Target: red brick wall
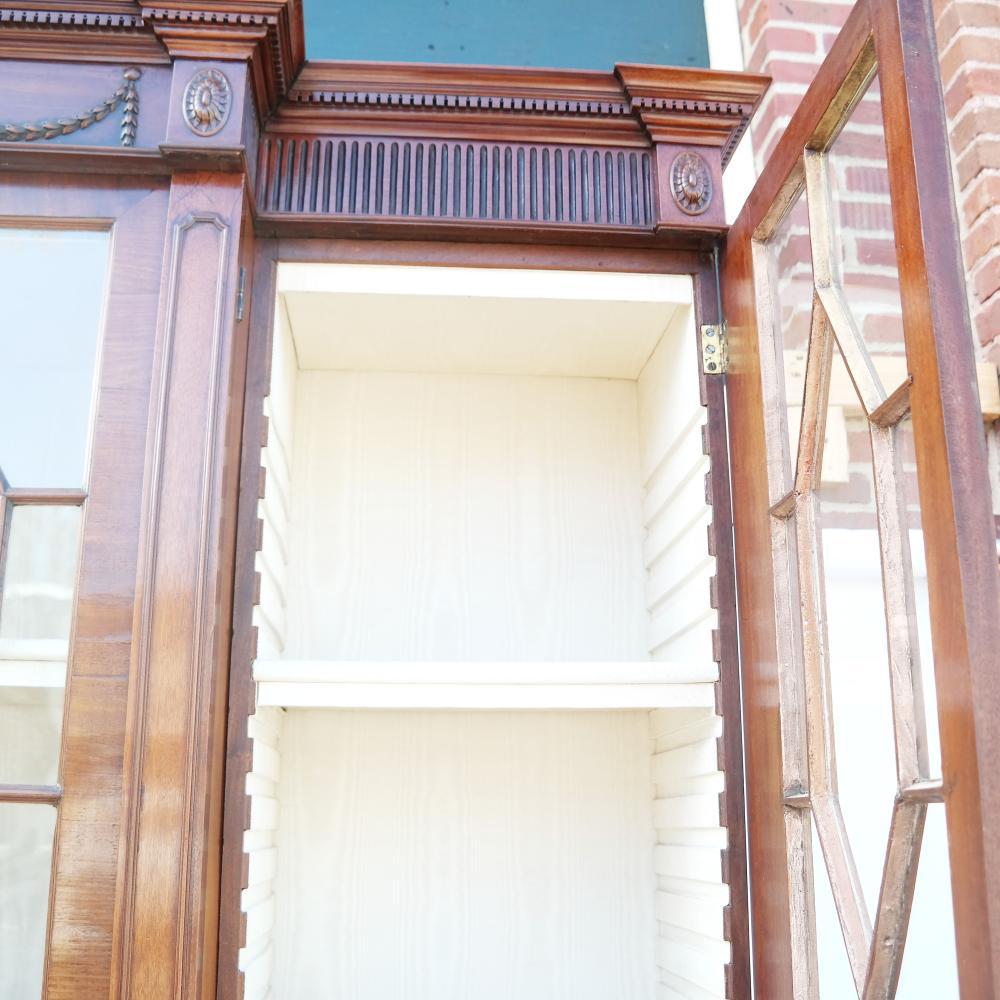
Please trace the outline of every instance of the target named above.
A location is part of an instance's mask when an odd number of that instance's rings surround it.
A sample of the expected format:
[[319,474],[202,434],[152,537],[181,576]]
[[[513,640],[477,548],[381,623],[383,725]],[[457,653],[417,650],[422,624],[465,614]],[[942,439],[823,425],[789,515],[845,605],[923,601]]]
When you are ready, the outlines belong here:
[[[1000,0],[933,0],[943,88],[949,125],[954,184],[968,284],[969,309],[979,358],[1000,364]],[[869,98],[856,110],[853,120],[833,148],[843,147],[843,160],[833,171],[840,188],[835,213],[840,223],[845,284],[870,350],[876,354],[899,354],[903,349],[895,286],[895,262],[887,195],[887,176],[872,123],[880,121],[877,103]],[[746,69],[771,75],[774,81],[751,132],[758,170],[769,156],[851,8],[853,0],[738,0]],[[1000,425],[994,425],[989,436],[995,504],[1000,511]],[[803,205],[788,221],[801,238],[787,248],[801,247],[808,228]],[[861,454],[850,440],[849,459],[851,474],[864,469],[871,456]],[[785,316],[786,347],[799,348],[803,338]],[[855,497],[859,511],[871,506],[871,493],[866,501]],[[796,301],[794,307],[805,314],[808,303]],[[872,293],[868,299],[857,290],[867,285]]]
[[[969,281],[970,312],[982,356],[1000,363],[1000,2],[996,0],[934,0],[940,59],[955,171],[955,189],[963,232],[963,248]],[[850,9],[851,3],[820,0],[739,0],[739,11],[747,70],[771,74],[775,82],[762,107],[752,135],[758,167],[767,158]]]
[[963,248],[969,283],[970,312],[976,337],[986,359],[1000,363],[1000,2],[996,0],[935,0],[936,26],[946,108],[949,118],[956,194],[963,233]]

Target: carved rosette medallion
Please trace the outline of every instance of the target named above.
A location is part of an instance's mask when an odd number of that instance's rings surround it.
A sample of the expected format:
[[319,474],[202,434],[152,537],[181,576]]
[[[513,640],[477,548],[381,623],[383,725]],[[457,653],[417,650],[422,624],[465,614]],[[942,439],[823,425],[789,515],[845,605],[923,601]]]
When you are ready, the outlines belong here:
[[670,172],[670,185],[672,194],[676,204],[686,215],[699,215],[706,211],[712,201],[713,191],[712,177],[707,163],[702,156],[694,152],[685,152],[678,155],[673,161]]
[[221,71],[214,69],[202,69],[195,74],[186,86],[183,96],[183,114],[188,127],[197,135],[204,137],[215,135],[225,126],[230,113],[232,92],[229,81]]

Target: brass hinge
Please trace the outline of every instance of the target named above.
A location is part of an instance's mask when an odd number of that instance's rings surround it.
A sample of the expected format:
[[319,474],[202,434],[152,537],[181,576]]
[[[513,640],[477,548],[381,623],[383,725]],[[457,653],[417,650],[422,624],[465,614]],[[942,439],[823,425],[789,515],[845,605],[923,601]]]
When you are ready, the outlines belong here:
[[707,374],[725,374],[728,369],[728,345],[725,324],[720,325],[702,325],[701,330],[701,341],[703,364],[703,371]]

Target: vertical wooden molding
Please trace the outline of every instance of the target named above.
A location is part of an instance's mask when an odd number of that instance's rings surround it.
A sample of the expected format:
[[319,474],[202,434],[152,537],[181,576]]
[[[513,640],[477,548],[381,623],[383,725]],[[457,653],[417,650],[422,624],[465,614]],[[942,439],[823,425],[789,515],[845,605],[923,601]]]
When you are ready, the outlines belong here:
[[[725,775],[725,790],[720,796],[720,824],[727,830],[727,847],[723,854],[723,879],[729,886],[725,933],[731,949],[727,978],[727,997],[731,1000],[750,1000],[752,991],[749,910],[749,881],[745,795],[744,742],[732,500],[724,375],[707,376],[701,369],[700,333],[697,345],[701,402],[706,408],[706,422],[703,428],[703,450],[710,460],[710,470],[706,476],[706,495],[713,510],[709,541],[716,565],[710,587],[712,607],[718,611],[718,627],[713,636],[720,678],[716,684],[717,712],[724,720],[722,737],[719,741],[719,768]],[[705,324],[722,322],[716,297],[715,270],[707,255],[695,277],[696,332]]]
[[235,462],[226,463],[228,401],[233,380],[242,378],[233,314],[244,189],[241,177],[192,174],[175,176],[171,191],[148,448],[130,696],[120,906],[116,923],[117,997],[206,997],[214,976],[217,919],[223,749],[219,719],[224,717],[232,579],[231,512],[226,493],[235,491]]

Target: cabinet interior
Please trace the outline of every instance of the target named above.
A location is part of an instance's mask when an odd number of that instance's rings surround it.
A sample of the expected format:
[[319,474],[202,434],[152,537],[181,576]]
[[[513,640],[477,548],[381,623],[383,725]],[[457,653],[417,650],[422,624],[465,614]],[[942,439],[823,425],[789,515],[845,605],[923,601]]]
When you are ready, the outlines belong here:
[[716,713],[707,507],[697,348],[689,278],[665,275],[282,263],[278,270],[261,514],[255,713],[247,722],[254,763],[248,779],[246,942],[239,956],[248,1000],[444,998],[723,998],[726,960],[718,740],[723,722]]

